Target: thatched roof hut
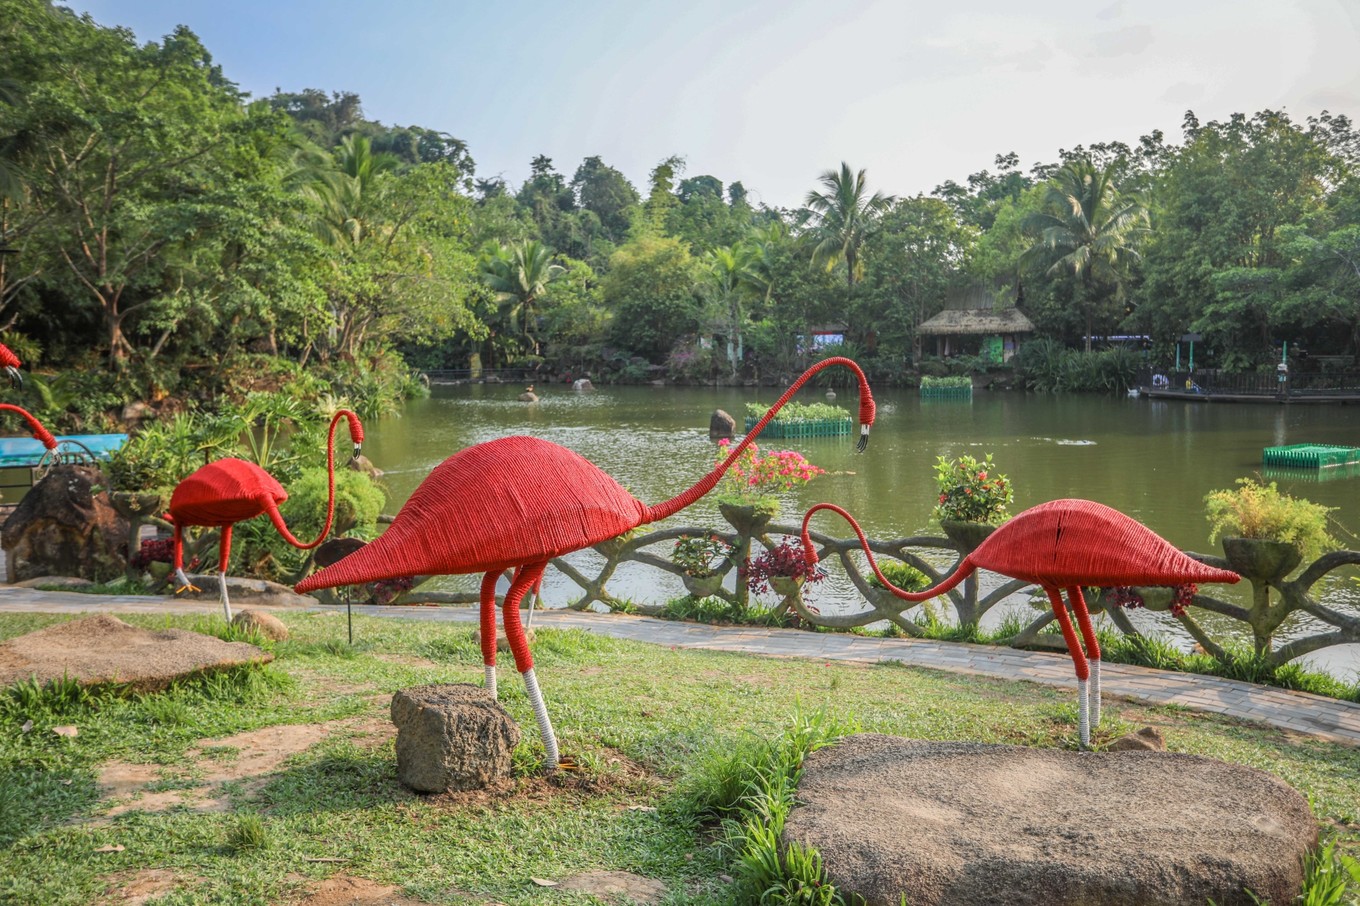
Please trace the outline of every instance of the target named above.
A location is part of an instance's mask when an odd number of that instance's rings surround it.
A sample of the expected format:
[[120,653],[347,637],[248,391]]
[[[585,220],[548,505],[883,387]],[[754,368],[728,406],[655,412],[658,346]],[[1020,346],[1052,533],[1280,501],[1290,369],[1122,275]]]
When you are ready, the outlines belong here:
[[936,355],[945,357],[975,350],[980,344],[963,340],[963,338],[981,338],[980,353],[985,359],[999,363],[1008,361],[1017,349],[1020,335],[1034,332],[1034,326],[1024,314],[1014,307],[996,308],[952,308],[942,311],[921,324],[917,330],[918,337],[935,336]]

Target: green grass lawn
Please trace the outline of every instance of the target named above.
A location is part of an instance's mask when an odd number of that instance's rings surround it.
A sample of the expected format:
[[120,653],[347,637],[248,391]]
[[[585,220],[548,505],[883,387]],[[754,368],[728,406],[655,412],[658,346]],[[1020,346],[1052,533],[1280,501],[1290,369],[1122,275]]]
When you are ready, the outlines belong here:
[[[507,655],[502,658],[501,700],[524,729],[511,788],[494,794],[416,796],[398,784],[387,706],[392,691],[428,682],[481,682],[480,653],[471,640],[472,626],[355,617],[355,648],[346,645],[344,618],[329,614],[288,614],[293,640],[274,646],[275,662],[266,668],[204,678],[153,696],[86,701],[0,692],[0,903],[33,904],[120,902],[110,891],[145,869],[158,869],[175,884],[155,904],[299,902],[322,879],[339,873],[401,887],[407,896],[431,903],[601,903],[587,895],[538,886],[532,879],[559,880],[594,869],[628,871],[664,882],[671,904],[728,903],[729,854],[685,811],[676,786],[694,765],[747,741],[776,736],[800,709],[855,720],[867,731],[918,737],[1075,748],[1075,698],[1070,691],[885,665],[873,667],[666,648],[540,628],[535,647],[538,674],[565,754],[583,767],[548,779],[537,771],[542,752],[523,690]],[[1157,725],[1174,751],[1207,755],[1272,771],[1309,797],[1321,824],[1351,850],[1360,845],[1360,751],[1178,708],[1150,707],[1109,699],[1096,746],[1146,724]],[[244,734],[275,726],[301,726],[305,747],[261,771]],[[137,802],[102,800],[97,778],[114,761],[152,780]],[[0,640],[64,618],[0,614]],[[145,627],[203,628],[202,617],[127,617]],[[51,727],[71,725],[80,731],[74,739],[55,735]],[[185,800],[162,811],[164,798]]]

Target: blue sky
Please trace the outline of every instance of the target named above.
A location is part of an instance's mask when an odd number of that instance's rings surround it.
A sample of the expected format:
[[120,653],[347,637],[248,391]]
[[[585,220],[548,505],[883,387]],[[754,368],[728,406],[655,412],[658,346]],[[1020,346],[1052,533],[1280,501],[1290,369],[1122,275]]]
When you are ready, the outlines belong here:
[[126,25],[142,40],[155,40],[183,22],[199,35],[229,77],[256,97],[310,87],[359,93],[368,118],[448,132],[468,142],[479,176],[501,175],[516,186],[528,176],[530,158],[545,153],[569,179],[584,156],[599,155],[644,190],[651,167],[672,154],[686,158],[686,173],[742,181],[753,196],[771,205],[798,206],[821,172],[845,162],[867,170],[871,188],[906,196],[990,167],[996,154],[1015,150],[1024,166],[1056,159],[1059,148],[1115,139],[1131,142],[1157,127],[1178,140],[1183,112],[1192,107],[1203,121],[1266,108],[1287,110],[1297,121],[1326,109],[1360,120],[1360,3],[1355,0],[961,0],[854,0],[839,3],[796,0],[695,0],[667,4],[638,0],[496,0],[394,0],[383,5],[340,0],[89,0],[68,5],[105,25]]

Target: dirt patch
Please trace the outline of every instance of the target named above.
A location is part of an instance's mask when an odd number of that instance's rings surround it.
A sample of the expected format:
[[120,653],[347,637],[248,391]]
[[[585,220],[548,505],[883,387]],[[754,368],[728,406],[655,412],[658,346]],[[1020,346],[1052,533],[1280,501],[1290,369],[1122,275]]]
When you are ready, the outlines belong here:
[[381,884],[361,878],[344,875],[338,875],[323,882],[303,899],[296,901],[296,906],[430,906],[426,901],[408,897],[400,893],[400,888]]
[[662,781],[644,766],[614,750],[606,749],[601,752],[602,768],[587,767],[562,769],[550,774],[537,773],[526,777],[508,777],[481,790],[455,791],[423,795],[424,800],[432,805],[454,809],[489,807],[512,801],[544,802],[562,797],[585,798],[613,792],[644,798],[662,788]]
[[0,687],[34,678],[39,684],[69,676],[84,685],[114,683],[136,692],[156,691],[168,687],[173,681],[201,672],[272,661],[274,656],[243,642],[228,643],[214,637],[179,629],[151,631],[135,627],[105,613],[52,626],[0,643]]
[[146,869],[133,872],[116,873],[108,879],[104,897],[100,902],[122,906],[140,906],[150,900],[174,891],[178,887],[195,883],[195,879],[185,878],[172,871],[160,869]]
[[[101,769],[99,783],[106,791],[106,798],[115,802],[101,817],[108,819],[131,811],[162,812],[177,808],[186,808],[196,812],[230,811],[230,798],[222,787],[229,783],[241,783],[240,794],[250,795],[261,789],[287,758],[306,750],[342,727],[353,726],[350,722],[334,722],[327,724],[274,726],[219,739],[204,739],[187,751],[180,765],[168,766],[110,762]],[[183,788],[152,791],[148,787],[167,783],[182,784]]]
[[666,887],[659,881],[623,871],[593,871],[565,879],[558,884],[557,889],[590,894],[611,902],[618,902],[625,899],[645,906],[661,902],[666,894]]

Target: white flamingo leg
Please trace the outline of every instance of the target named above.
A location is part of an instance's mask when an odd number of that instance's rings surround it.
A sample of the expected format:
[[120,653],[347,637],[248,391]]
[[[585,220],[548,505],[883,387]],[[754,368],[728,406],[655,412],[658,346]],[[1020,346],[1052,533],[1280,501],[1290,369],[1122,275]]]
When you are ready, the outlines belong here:
[[559,752],[556,737],[533,668],[529,668],[523,675],[527,693],[545,746],[545,767],[550,771],[555,771],[559,763]]
[[1080,586],[1070,586],[1067,590],[1069,599],[1085,644],[1086,654],[1091,668],[1090,702],[1090,723],[1092,727],[1098,727],[1101,721],[1100,680],[1101,651],[1090,614]]
[[545,769],[550,772],[557,770],[559,765],[559,750],[555,735],[534,670],[533,660],[520,617],[519,608],[525,593],[539,581],[547,562],[538,562],[518,569],[503,603],[503,621],[507,637],[518,668],[524,678],[527,695],[533,708],[545,749]]
[[1054,613],[1057,620],[1074,665],[1079,687],[1079,735],[1082,748],[1088,748],[1090,739],[1088,684],[1090,668],[1075,629],[1064,605],[1060,591],[1055,587],[1045,587]]
[[219,571],[218,577],[219,579],[220,599],[223,606],[225,619],[227,623],[231,623],[232,619],[231,605],[230,605],[227,587],[227,575],[225,571]]

